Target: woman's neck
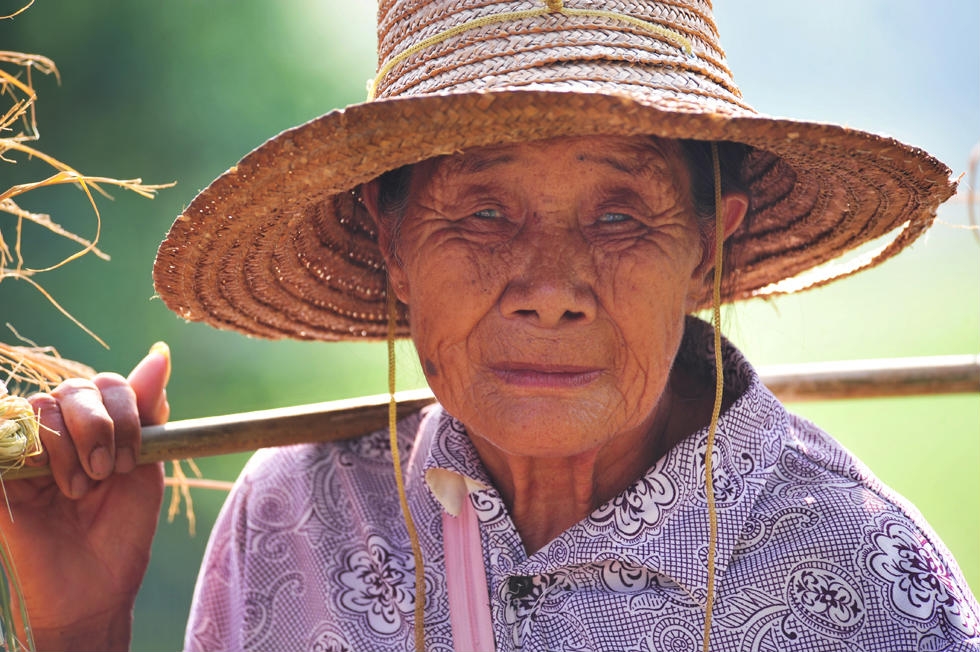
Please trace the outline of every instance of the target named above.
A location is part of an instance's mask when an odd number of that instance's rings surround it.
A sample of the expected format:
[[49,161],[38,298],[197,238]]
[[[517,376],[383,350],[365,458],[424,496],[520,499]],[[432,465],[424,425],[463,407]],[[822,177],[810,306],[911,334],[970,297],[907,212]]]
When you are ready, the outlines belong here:
[[701,399],[674,399],[668,389],[647,425],[632,432],[626,432],[608,441],[603,447],[572,456],[534,457],[507,454],[478,437],[473,437],[473,442],[496,487],[501,494],[528,554],[533,554],[561,533],[593,512],[599,506],[624,491],[680,440],[698,429],[705,413],[710,417],[711,404]]

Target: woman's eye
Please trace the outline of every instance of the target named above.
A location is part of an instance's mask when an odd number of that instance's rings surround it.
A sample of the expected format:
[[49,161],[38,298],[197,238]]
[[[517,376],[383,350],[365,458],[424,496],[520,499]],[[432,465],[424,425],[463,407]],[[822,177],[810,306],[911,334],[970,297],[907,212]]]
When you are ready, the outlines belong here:
[[496,209],[489,208],[477,211],[471,215],[475,216],[474,217],[485,220],[492,220],[497,219],[501,217],[500,211]]
[[631,215],[623,213],[611,212],[607,212],[600,216],[597,221],[600,223],[607,224],[620,223],[630,221],[634,218]]

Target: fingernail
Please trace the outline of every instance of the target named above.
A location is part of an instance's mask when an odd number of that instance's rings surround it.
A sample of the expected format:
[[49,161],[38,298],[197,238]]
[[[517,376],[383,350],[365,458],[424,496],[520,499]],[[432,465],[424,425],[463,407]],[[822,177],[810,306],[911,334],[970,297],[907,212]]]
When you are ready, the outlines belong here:
[[107,448],[100,445],[90,453],[89,463],[93,475],[99,478],[103,478],[107,476],[112,472],[113,466],[113,460]]
[[25,461],[25,465],[30,466],[44,466],[48,465],[48,456],[47,451],[42,449],[40,453],[27,457]]
[[77,499],[82,497],[88,491],[89,485],[89,480],[83,471],[78,471],[73,477],[70,484],[71,497]]
[[169,347],[164,341],[158,341],[151,346],[149,352],[159,354],[165,357],[167,364],[165,378],[168,382],[171,369],[171,356]]
[[128,473],[134,469],[136,465],[136,462],[133,449],[129,447],[122,447],[117,450],[116,455],[116,472]]

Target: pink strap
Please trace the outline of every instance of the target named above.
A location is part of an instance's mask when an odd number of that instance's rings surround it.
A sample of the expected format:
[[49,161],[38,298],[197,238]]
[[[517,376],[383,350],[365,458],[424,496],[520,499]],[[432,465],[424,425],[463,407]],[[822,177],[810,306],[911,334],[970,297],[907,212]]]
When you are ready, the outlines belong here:
[[443,530],[447,587],[455,652],[494,652],[495,646],[490,614],[489,599],[478,518],[469,496],[464,496],[460,517],[454,517],[443,511]]

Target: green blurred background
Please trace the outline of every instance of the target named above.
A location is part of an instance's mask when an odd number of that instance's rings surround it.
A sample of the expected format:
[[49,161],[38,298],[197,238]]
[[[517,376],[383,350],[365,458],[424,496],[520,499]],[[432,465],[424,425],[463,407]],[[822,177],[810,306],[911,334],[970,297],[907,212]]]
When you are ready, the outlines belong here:
[[[39,343],[55,345],[63,355],[105,370],[127,371],[155,340],[172,344],[174,369],[170,398],[175,419],[275,407],[385,391],[384,349],[378,346],[257,341],[178,320],[153,298],[150,271],[155,249],[172,220],[200,189],[266,137],[336,107],[362,100],[374,66],[373,2],[358,0],[169,0],[165,2],[40,0],[20,17],[0,22],[0,49],[44,54],[56,60],[63,79],[36,78],[41,149],[90,174],[179,183],[150,202],[118,190],[113,201],[99,200],[103,216],[102,248],[113,257],[110,263],[89,256],[39,279],[63,305],[111,345],[104,351],[24,284],[8,280],[0,289],[0,318]],[[747,100],[766,113],[839,123],[892,135],[926,149],[949,164],[957,175],[965,171],[971,146],[980,139],[980,9],[976,0],[825,0],[820,3],[725,0],[715,10],[731,66]],[[824,360],[980,352],[980,245],[966,229],[967,209],[962,193],[939,211],[941,224],[897,259],[854,278],[796,297],[739,305],[726,314],[726,331],[758,365]],[[802,404],[792,407],[834,434],[922,511],[955,554],[975,593],[980,585],[980,395]],[[199,534],[191,539],[184,522],[161,523],[149,573],[139,598],[134,650],[179,649],[193,584],[209,530],[224,496],[218,492],[195,492]],[[94,220],[77,191],[62,189],[31,193],[24,207],[47,212],[77,233],[93,234]],[[29,265],[49,264],[64,249],[45,234],[30,231],[25,239]],[[48,174],[37,161],[0,166],[0,188]],[[234,479],[246,456],[198,460],[209,478]],[[406,361],[400,373],[400,387],[420,386],[422,375]],[[23,3],[0,0],[0,13],[11,13]],[[401,346],[401,361],[412,360],[411,347]],[[6,238],[12,223],[0,221]]]

